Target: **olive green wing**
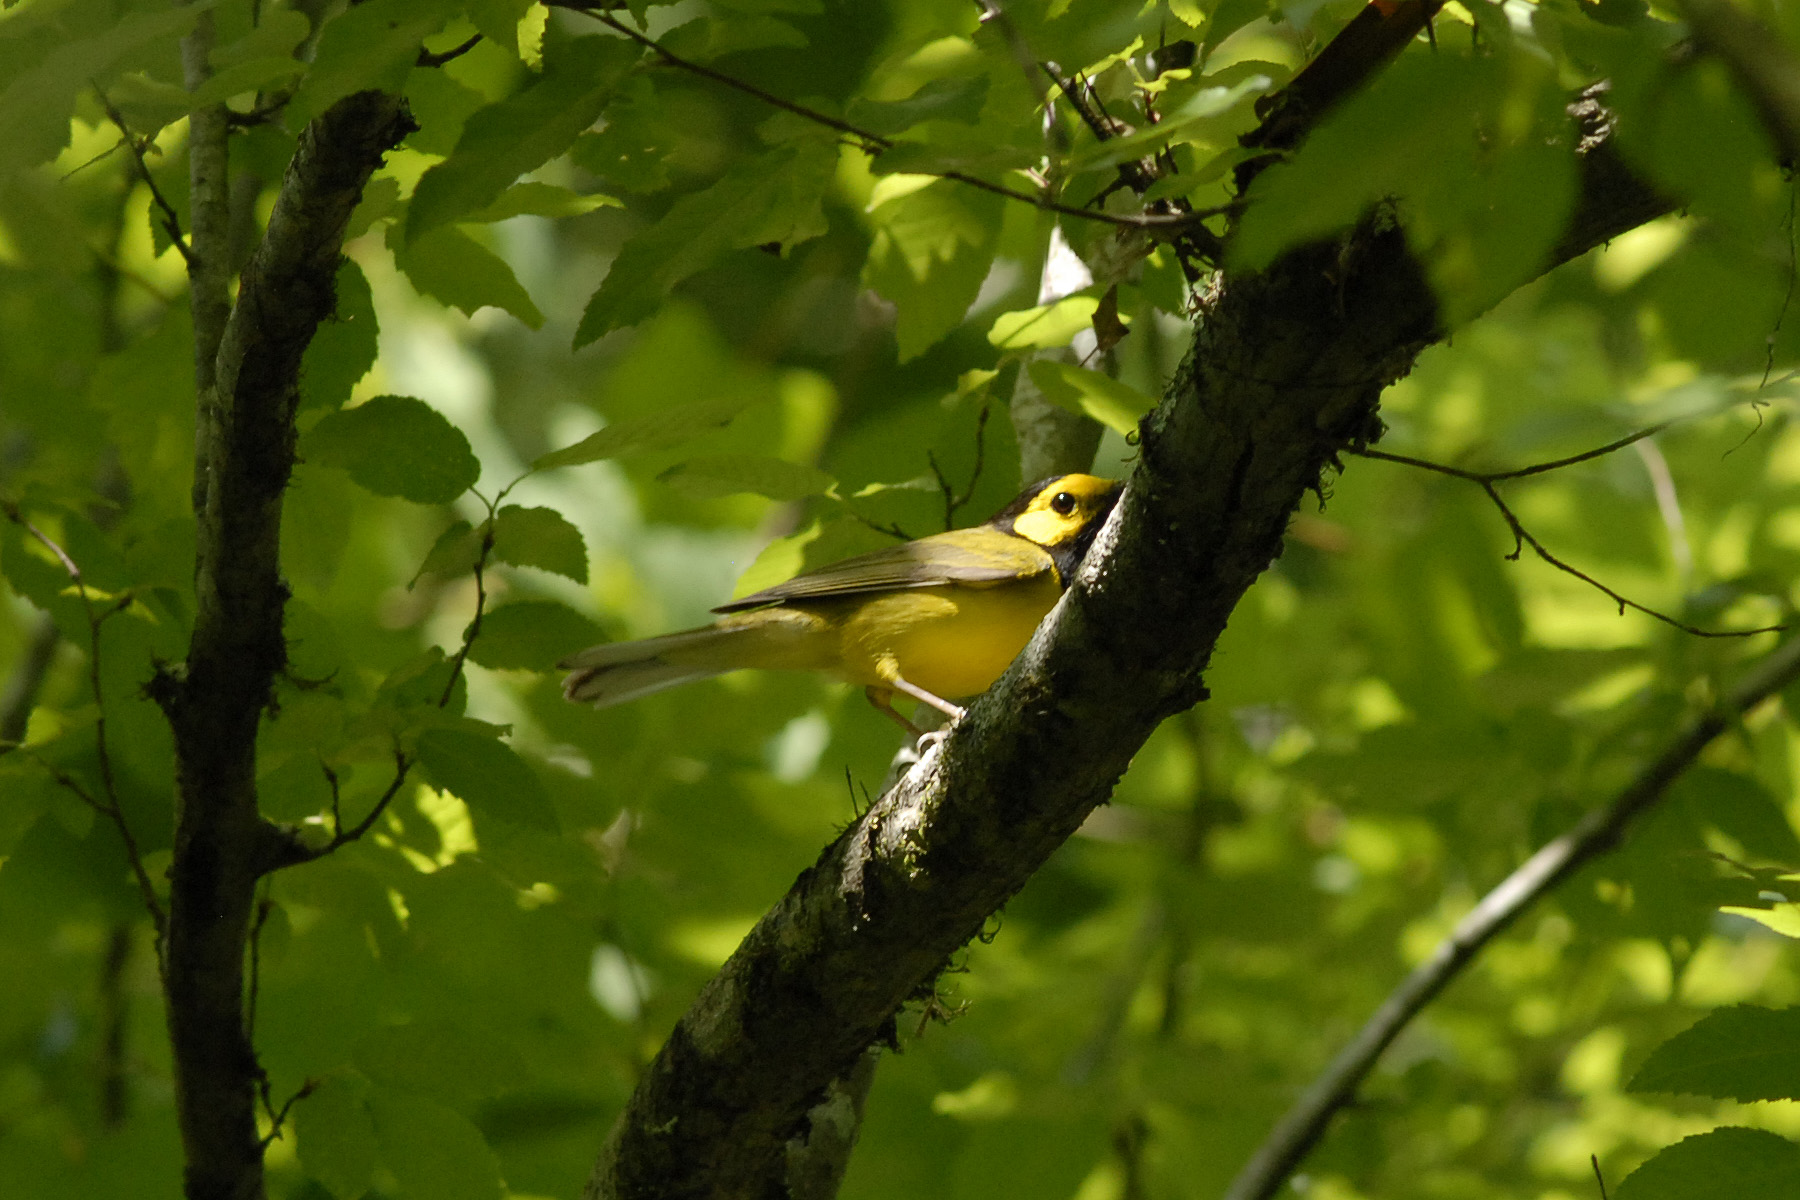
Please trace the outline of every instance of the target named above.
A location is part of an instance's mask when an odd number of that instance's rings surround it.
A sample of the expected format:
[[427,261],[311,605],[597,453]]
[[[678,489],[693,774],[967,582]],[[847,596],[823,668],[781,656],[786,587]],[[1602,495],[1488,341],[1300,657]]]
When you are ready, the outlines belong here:
[[987,527],[976,527],[927,537],[827,565],[712,610],[724,613],[783,603],[943,585],[990,586],[1055,572],[1055,563],[1045,550],[1024,538]]

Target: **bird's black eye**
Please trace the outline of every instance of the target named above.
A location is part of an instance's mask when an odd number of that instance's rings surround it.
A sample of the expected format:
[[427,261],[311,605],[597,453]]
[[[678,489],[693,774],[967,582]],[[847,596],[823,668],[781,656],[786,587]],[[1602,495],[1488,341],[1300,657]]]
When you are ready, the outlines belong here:
[[1059,492],[1053,497],[1050,506],[1057,515],[1067,516],[1074,512],[1077,506],[1077,499],[1073,494],[1066,492]]

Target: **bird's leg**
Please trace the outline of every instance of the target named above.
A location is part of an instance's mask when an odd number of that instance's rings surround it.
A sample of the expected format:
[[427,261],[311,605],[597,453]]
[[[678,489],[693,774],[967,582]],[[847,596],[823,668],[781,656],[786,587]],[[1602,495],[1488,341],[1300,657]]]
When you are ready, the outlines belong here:
[[864,693],[871,704],[881,712],[897,723],[915,739],[925,736],[923,731],[891,706],[892,689],[872,686],[867,686]]
[[964,709],[895,675],[892,681],[893,687],[919,701],[939,710],[954,721],[963,718],[965,714]]
[[914,737],[921,753],[947,735],[947,729],[925,731],[897,712],[890,703],[893,691],[898,690],[942,712],[953,720],[959,719],[965,714],[965,710],[895,675],[889,687],[866,687],[865,693],[872,705],[898,723]]

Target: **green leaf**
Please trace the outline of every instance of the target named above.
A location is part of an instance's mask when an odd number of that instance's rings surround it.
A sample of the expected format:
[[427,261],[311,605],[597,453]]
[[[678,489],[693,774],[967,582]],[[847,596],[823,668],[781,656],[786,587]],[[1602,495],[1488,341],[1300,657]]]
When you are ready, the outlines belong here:
[[387,1026],[359,1041],[354,1050],[355,1065],[376,1084],[422,1094],[462,1106],[522,1085],[530,1078],[525,1064],[514,1047],[485,1029],[478,1033],[447,1020],[423,1017],[406,1024]]
[[503,1190],[499,1162],[478,1129],[466,1118],[449,1107],[424,1097],[383,1088],[371,1089],[369,1103],[383,1163],[394,1175],[406,1196],[414,1200],[498,1200]]
[[544,317],[504,260],[457,227],[438,228],[402,248],[395,245],[394,229],[390,226],[389,245],[395,249],[396,262],[420,292],[471,315],[483,307],[492,306],[508,311],[533,330],[542,327]]
[[706,268],[730,250],[774,244],[789,245],[821,235],[827,229],[820,202],[836,171],[837,157],[835,143],[815,138],[787,142],[763,155],[735,167],[711,187],[678,200],[657,224],[633,237],[621,249],[583,315],[573,343],[579,348],[609,331],[643,321],[677,283]]
[[304,1171],[339,1200],[357,1200],[369,1190],[375,1169],[378,1150],[373,1122],[364,1102],[368,1085],[351,1073],[329,1075],[294,1108],[297,1154]]
[[1030,377],[1047,399],[1063,408],[1084,414],[1122,434],[1129,435],[1135,432],[1142,417],[1156,406],[1156,399],[1101,373],[1057,361],[1041,360],[1030,363],[1028,369]]
[[533,567],[563,575],[583,585],[587,582],[588,564],[586,548],[581,533],[555,510],[541,507],[527,508],[509,505],[499,509],[494,526],[494,556],[499,560],[516,566]]
[[561,603],[550,601],[526,601],[501,606],[484,615],[481,631],[470,653],[471,660],[491,669],[548,671],[558,660],[579,649],[607,639],[600,625]]
[[513,185],[487,206],[466,215],[463,220],[469,223],[492,223],[523,215],[562,218],[582,215],[602,207],[621,207],[623,202],[614,197],[598,193],[583,194],[549,184],[528,181]]
[[469,574],[479,560],[483,538],[467,521],[458,519],[438,537],[414,576],[411,583],[428,574],[444,578],[452,578]]
[[1656,1048],[1631,1080],[1630,1091],[1697,1094],[1743,1102],[1800,1098],[1800,1008],[1774,1009],[1739,1005],[1716,1010]]
[[302,441],[302,456],[313,463],[346,469],[354,481],[375,494],[402,497],[418,503],[450,503],[475,483],[481,471],[464,435],[437,411],[415,397],[378,396],[359,406],[330,414],[318,422]]
[[301,74],[307,65],[284,55],[250,59],[233,65],[215,74],[190,95],[187,102],[190,110],[222,103],[238,95],[265,89]]
[[977,122],[987,98],[989,82],[985,74],[955,79],[930,80],[905,100],[893,101],[872,101],[859,98],[852,100],[845,115],[849,123],[882,135],[893,135],[924,121],[950,120],[972,125]]
[[244,35],[231,43],[214,49],[210,56],[210,64],[216,72],[223,72],[247,62],[276,57],[292,59],[293,54],[310,32],[310,23],[305,14],[290,8],[269,6],[261,10],[258,22]]
[[729,396],[724,398],[696,403],[609,425],[572,446],[543,455],[533,463],[533,470],[584,464],[631,452],[658,449],[676,445],[725,426],[758,398],[754,396]]
[[484,38],[504,49],[515,57],[521,57],[518,35],[518,26],[531,7],[533,0],[472,0],[467,9],[467,16]]
[[915,358],[959,325],[976,296],[992,264],[1004,203],[999,197],[939,180],[880,204],[871,215],[877,229],[863,273],[863,282],[897,305],[896,334],[901,362]]
[[1724,1126],[1689,1138],[1663,1149],[1626,1178],[1617,1188],[1616,1200],[1746,1200],[1750,1198],[1800,1195],[1800,1145],[1764,1130]]
[[1754,777],[1719,768],[1702,766],[1691,769],[1671,789],[1671,798],[1683,803],[1697,821],[1710,824],[1738,842],[1747,852],[1761,859],[1800,868],[1800,842],[1777,799]]
[[433,785],[460,797],[477,815],[489,817],[554,833],[559,825],[543,784],[520,756],[499,739],[461,730],[432,729],[420,737],[418,748],[421,763]]
[[427,233],[495,202],[514,180],[560,154],[600,116],[617,80],[642,53],[636,45],[620,38],[595,36],[576,39],[551,56],[543,77],[522,92],[471,115],[451,157],[428,170],[420,180],[409,209],[405,238],[410,245]]
[[338,409],[349,400],[353,388],[374,365],[378,346],[378,326],[370,286],[359,266],[347,257],[340,262],[335,281],[336,306],[334,315],[320,324],[303,357],[300,380],[300,408],[322,407]]
[[657,477],[675,488],[703,498],[749,493],[780,501],[790,501],[830,492],[837,485],[832,476],[816,468],[771,457],[730,455],[694,458],[668,468]]
[[344,10],[326,22],[320,34],[310,69],[284,111],[284,122],[295,132],[342,98],[362,90],[400,91],[417,59],[424,38],[440,28],[453,6],[444,0],[367,0]]
[[1096,297],[1075,295],[1048,305],[999,314],[989,332],[988,341],[998,349],[1009,351],[1067,346],[1076,334],[1091,327],[1092,318],[1100,303]]
[[70,140],[70,123],[78,93],[113,73],[121,61],[158,41],[172,45],[215,0],[130,15],[111,23],[97,25],[88,36],[77,38],[49,52],[40,62],[16,74],[0,92],[0,113],[6,114],[0,125],[0,178],[8,178],[14,170],[52,159]]

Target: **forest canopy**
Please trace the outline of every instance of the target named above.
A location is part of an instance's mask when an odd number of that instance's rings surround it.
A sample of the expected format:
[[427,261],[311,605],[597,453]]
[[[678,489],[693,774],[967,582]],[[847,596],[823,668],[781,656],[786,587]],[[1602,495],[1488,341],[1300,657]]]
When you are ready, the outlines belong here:
[[[1800,1189],[1800,640],[1800,321],[1796,315],[1800,14],[1761,0],[1151,0],[632,0],[13,0],[0,9],[0,1196],[465,1200],[661,1196],[1202,1198],[1644,1200],[1786,1195]],[[848,683],[806,673],[737,672],[600,711],[564,702],[556,661],[588,644],[664,634],[801,570],[985,519],[1037,478],[1079,470],[1127,484],[1068,595],[1014,667],[922,761]]]

